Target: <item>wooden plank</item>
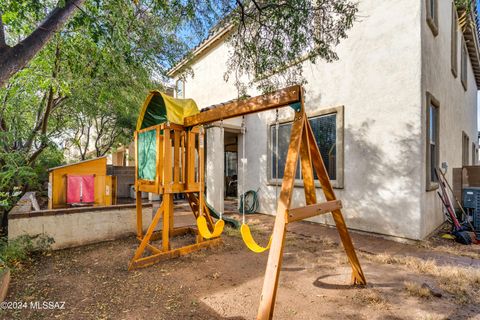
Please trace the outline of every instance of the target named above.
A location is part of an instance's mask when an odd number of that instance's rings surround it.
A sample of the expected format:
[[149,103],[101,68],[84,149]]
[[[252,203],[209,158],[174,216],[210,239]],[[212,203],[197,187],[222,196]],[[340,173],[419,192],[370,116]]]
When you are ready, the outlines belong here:
[[[152,245],[148,243],[147,242],[146,249],[150,251],[154,254],[162,253],[163,251]],[[152,238],[151,241],[154,241]]]
[[[314,182],[313,167],[312,167],[308,136],[306,130],[303,130],[302,135],[302,140],[300,148],[301,169],[303,182],[304,182],[304,190],[306,202],[307,205],[314,204],[317,202],[316,195],[316,190]],[[304,120],[308,122],[308,119],[305,115]]]
[[[184,235],[189,233],[194,234],[196,234],[195,229],[189,226],[184,226],[186,227],[181,227],[175,228],[171,231],[170,232],[170,237],[172,237]],[[162,238],[162,232],[161,230],[159,231],[154,231],[151,237],[150,236],[150,241],[154,241],[158,240]],[[138,240],[142,240],[141,238]]]
[[218,108],[214,108],[210,110],[188,117],[184,118],[184,126],[189,127],[197,125],[209,123],[258,112],[284,107],[300,101],[300,93],[301,87],[296,85],[264,95],[242,100],[238,100],[227,103]]
[[147,192],[156,193],[160,193],[155,184],[142,184],[140,181],[138,184],[138,191]]
[[175,258],[205,248],[216,246],[221,244],[222,242],[221,238],[216,238],[211,240],[205,241],[180,248],[171,250],[166,252],[163,252],[146,257],[133,260],[129,266],[129,270],[140,268],[147,267],[156,263],[163,260]]
[[164,187],[163,165],[164,163],[164,136],[161,134],[159,129],[157,143],[157,169],[156,176],[158,180],[158,184],[157,186],[158,190],[157,193],[160,193],[162,188]]
[[180,182],[180,141],[181,135],[179,131],[175,130],[174,133],[174,146],[173,151],[174,149],[173,156],[173,180],[176,185]]
[[186,163],[187,169],[187,188],[190,189],[192,184],[196,182],[195,179],[195,155],[196,151],[195,146],[195,139],[196,135],[194,132],[190,131],[187,134],[187,160],[186,158],[187,164]]
[[286,226],[286,213],[291,204],[291,199],[294,185],[300,145],[305,122],[304,119],[305,115],[303,107],[300,112],[295,112],[295,119],[292,127],[284,174],[277,210],[271,243],[265,275],[259,308],[258,310],[257,319],[272,319],[278,284],[279,275],[281,267],[285,236]]
[[186,162],[186,142],[185,144],[186,137],[186,133],[184,130],[181,134],[181,143],[180,147],[181,153],[181,181],[184,185],[186,182],[186,166],[185,168]]
[[141,191],[136,191],[136,215],[137,233],[137,237],[143,237],[143,225],[142,208]]
[[287,213],[287,223],[289,223],[309,218],[318,215],[334,211],[342,208],[342,204],[340,200],[332,200],[334,201],[329,201],[322,203],[314,204],[299,208],[289,209]]
[[[339,209],[332,212],[332,213],[336,226],[352,268],[352,279],[353,284],[366,284],[366,280],[364,274],[357,256],[354,247],[341,211]],[[308,134],[310,150],[312,159],[312,162],[323,190],[326,200],[329,201],[337,200],[327,172],[312,130],[308,120],[306,123],[306,129]]]
[[166,128],[163,132],[164,139],[163,140],[163,145],[164,149],[163,154],[163,186],[166,193],[172,192],[170,189],[172,181],[172,149],[171,136],[170,129]]
[[163,213],[163,203],[162,203],[156,213],[148,229],[146,234],[136,251],[129,265],[129,269],[130,271],[135,261],[140,258],[140,257],[143,253],[147,245],[148,244],[156,226],[158,223]]
[[170,233],[173,228],[173,214],[174,216],[173,207],[173,193],[168,193],[163,195],[163,199],[164,213],[163,217],[162,240],[162,247],[163,251],[170,251]]
[[138,180],[138,134],[136,131],[134,134],[135,160],[135,181],[136,203],[136,217],[137,237],[143,238],[143,223],[142,210],[141,191],[139,187]]
[[139,130],[135,131],[138,133],[142,133],[153,130],[162,129],[162,125],[164,124],[160,124],[152,126]]
[[159,193],[160,183],[160,173],[158,170],[158,165],[162,160],[160,150],[161,145],[160,144],[160,137],[161,137],[159,128],[157,126],[156,130],[155,134],[156,134],[155,138],[156,144],[155,143],[156,149],[156,165],[155,184],[155,193]]

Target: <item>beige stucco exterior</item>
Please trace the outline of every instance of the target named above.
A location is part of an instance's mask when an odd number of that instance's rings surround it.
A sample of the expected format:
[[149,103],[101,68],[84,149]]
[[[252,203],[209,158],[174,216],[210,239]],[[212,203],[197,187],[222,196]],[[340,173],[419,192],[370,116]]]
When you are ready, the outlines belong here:
[[[439,35],[435,38],[426,22],[426,9],[424,0],[383,1],[360,0],[358,20],[349,32],[349,37],[336,48],[340,60],[332,63],[305,63],[306,93],[305,103],[308,115],[315,115],[328,108],[343,106],[343,141],[337,141],[337,148],[343,148],[343,183],[337,184],[336,194],[343,202],[345,219],[350,228],[408,239],[422,239],[444,221],[440,203],[434,191],[426,192],[425,137],[426,92],[433,94],[440,101],[440,162],[448,162],[450,168],[461,166],[462,130],[468,134],[471,142],[477,142],[477,88],[470,61],[468,65],[468,91],[464,90],[459,78],[451,74],[450,47],[451,1],[439,0]],[[237,92],[232,82],[224,82],[228,52],[226,43],[218,41],[202,52],[192,64],[193,75],[186,78],[185,97],[195,99],[199,106],[207,106],[236,98]],[[260,212],[275,215],[275,187],[268,180],[268,125],[274,121],[274,112],[247,115],[246,152],[248,163],[245,179],[246,189],[259,190]],[[207,199],[219,210],[223,204],[217,193],[223,190],[222,174],[223,160],[222,144],[207,143]],[[293,206],[304,205],[303,188],[296,187],[293,197]],[[280,113],[280,121],[292,119],[294,111],[284,108]],[[210,141],[218,140],[219,129],[209,129]],[[331,223],[327,215],[311,219],[316,222]],[[234,119],[226,124],[239,129],[241,119]],[[240,160],[242,152],[242,136],[238,144]],[[247,93],[253,96],[259,93],[252,87]],[[239,182],[243,174],[239,162]],[[447,174],[451,180],[451,169]],[[321,188],[316,191],[321,196]]]

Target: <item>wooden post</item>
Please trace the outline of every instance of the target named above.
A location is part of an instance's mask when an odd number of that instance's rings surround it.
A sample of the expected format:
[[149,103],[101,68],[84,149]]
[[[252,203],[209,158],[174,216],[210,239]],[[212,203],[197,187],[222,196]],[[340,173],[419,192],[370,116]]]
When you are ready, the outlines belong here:
[[136,131],[134,135],[135,157],[135,181],[134,188],[135,186],[136,204],[136,211],[137,233],[137,237],[142,239],[143,235],[143,227],[142,206],[141,193],[143,193],[139,190],[138,175],[138,132]]
[[164,192],[171,192],[172,184],[173,183],[172,178],[172,145],[171,138],[170,129],[167,125],[163,131],[163,178]]
[[162,239],[162,247],[163,251],[170,251],[170,234],[173,230],[173,214],[174,216],[173,207],[173,193],[163,193],[163,200],[164,212],[163,216]]
[[163,209],[163,203],[162,203],[156,213],[149,227],[145,236],[142,240],[141,243],[137,249],[133,258],[130,263],[129,268],[130,271],[133,267],[136,260],[139,259],[147,246],[156,226],[164,210]]
[[282,260],[287,219],[286,218],[287,211],[290,207],[291,199],[295,180],[296,171],[299,155],[299,150],[305,121],[304,120],[305,115],[303,106],[300,111],[295,113],[295,119],[292,127],[283,180],[279,199],[273,232],[271,245],[267,264],[257,319],[272,319]]
[[[308,136],[306,130],[303,130],[302,135],[302,140],[300,148],[301,169],[304,186],[304,190],[306,202],[307,205],[315,204],[317,202],[316,197],[316,191],[314,181],[313,169],[311,160],[311,156],[309,146]],[[306,115],[303,121],[308,122]]]
[[180,182],[180,158],[181,160],[180,153],[180,137],[181,139],[180,131],[176,130],[174,130],[174,156],[173,165],[174,165],[173,169],[174,173],[173,175],[174,179],[174,184],[179,184]]
[[[338,232],[352,268],[352,284],[366,284],[366,280],[364,274],[357,256],[343,216],[340,209],[332,211],[332,213]],[[323,190],[326,200],[331,201],[336,200],[335,194],[330,182],[329,176],[322,159],[321,154],[316,143],[314,135],[310,125],[307,120],[306,125],[306,129],[309,140],[309,145],[314,167]]]

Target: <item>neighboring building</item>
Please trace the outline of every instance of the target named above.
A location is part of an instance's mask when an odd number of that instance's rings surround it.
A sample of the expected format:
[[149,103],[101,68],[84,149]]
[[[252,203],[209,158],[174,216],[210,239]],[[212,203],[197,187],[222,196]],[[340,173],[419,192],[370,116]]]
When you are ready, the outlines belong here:
[[[349,37],[336,48],[340,60],[333,63],[305,63],[306,91],[306,108],[317,136],[319,145],[336,190],[337,197],[343,201],[345,217],[350,228],[403,238],[423,239],[444,221],[441,204],[436,193],[437,185],[432,169],[448,162],[447,178],[451,181],[452,168],[476,163],[478,143],[477,138],[477,90],[480,83],[480,67],[477,32],[475,28],[461,30],[457,22],[457,11],[452,1],[443,0],[422,0],[384,1],[362,0],[359,4],[359,19],[349,33]],[[181,80],[185,60],[170,71],[170,76],[175,79],[177,97],[194,98],[199,106],[203,107],[236,98],[237,94],[234,84],[223,81],[229,49],[224,42],[228,30],[217,30],[194,50],[191,65],[194,75]],[[273,167],[273,129],[275,111],[247,116],[246,151],[248,166],[246,174],[246,189],[259,190],[260,213],[275,214],[275,177]],[[240,133],[241,118],[224,123],[226,137],[222,138],[217,124],[207,130],[207,199],[217,208],[222,207],[225,181],[219,170],[233,174],[238,170],[231,165],[241,158],[243,138]],[[283,172],[282,155],[286,151],[293,110],[280,110],[280,179]],[[293,206],[304,205],[303,188],[295,188]],[[324,223],[333,223],[328,216],[317,216],[312,221]],[[259,94],[252,88],[248,93],[252,96]]]

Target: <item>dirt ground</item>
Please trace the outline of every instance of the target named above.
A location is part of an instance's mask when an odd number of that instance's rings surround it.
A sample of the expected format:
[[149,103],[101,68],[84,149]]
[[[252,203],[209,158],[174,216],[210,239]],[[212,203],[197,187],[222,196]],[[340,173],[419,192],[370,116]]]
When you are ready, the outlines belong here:
[[[226,230],[221,246],[198,252],[132,272],[127,272],[127,265],[138,244],[134,237],[53,252],[36,257],[32,263],[14,273],[7,300],[27,302],[43,301],[64,302],[64,309],[39,309],[5,310],[0,314],[2,319],[254,319],[257,311],[268,252],[261,254],[252,253],[244,246],[237,230]],[[358,252],[368,283],[363,289],[349,286],[351,271],[341,245],[334,236],[334,229],[302,222],[296,224],[287,237],[275,311],[275,319],[466,319],[480,319],[480,277],[477,265],[480,261],[478,250],[456,249],[439,241],[427,242],[417,245],[401,244],[357,234],[353,237],[359,245]],[[259,215],[249,217],[254,234],[260,243],[266,243],[273,218]],[[442,262],[442,266],[430,257],[422,257],[422,252],[434,252]],[[188,235],[176,243],[194,241]],[[392,251],[384,243],[391,243]],[[471,261],[465,265],[457,261]],[[374,249],[367,250],[369,242]]]

